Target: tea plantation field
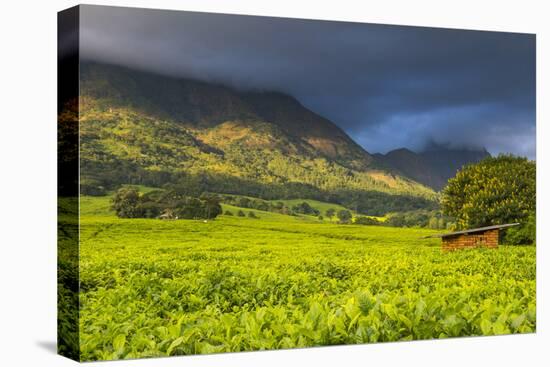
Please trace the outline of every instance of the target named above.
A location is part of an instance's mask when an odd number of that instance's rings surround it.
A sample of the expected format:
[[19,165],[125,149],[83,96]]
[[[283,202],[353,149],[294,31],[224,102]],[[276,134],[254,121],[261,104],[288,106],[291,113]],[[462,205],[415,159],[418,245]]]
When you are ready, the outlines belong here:
[[80,332],[81,358],[86,361],[109,359],[289,348],[313,346],[533,332],[536,328],[535,277],[535,247],[502,247],[497,250],[471,250],[441,253],[438,239],[422,239],[430,230],[352,225],[340,225],[319,221],[313,217],[295,217],[256,211],[260,219],[222,215],[213,221],[137,219],[118,219],[109,211],[108,198],[84,198],[81,203],[80,288]]

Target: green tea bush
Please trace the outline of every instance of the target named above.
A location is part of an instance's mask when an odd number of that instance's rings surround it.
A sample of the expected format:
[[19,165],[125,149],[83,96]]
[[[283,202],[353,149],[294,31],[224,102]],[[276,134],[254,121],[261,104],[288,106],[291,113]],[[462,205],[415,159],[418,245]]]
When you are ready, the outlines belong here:
[[[85,205],[81,208],[80,283],[80,338],[81,356],[84,361],[289,348],[330,345],[534,332],[536,328],[536,259],[534,246],[501,246],[498,250],[477,249],[443,253],[438,239],[423,239],[434,230],[379,226],[341,225],[318,221],[316,217],[299,217],[267,213],[258,221],[236,216],[223,216],[214,221],[191,220],[163,221],[148,219],[122,219],[111,216],[88,215]],[[90,210],[97,211],[97,205],[90,205]]]

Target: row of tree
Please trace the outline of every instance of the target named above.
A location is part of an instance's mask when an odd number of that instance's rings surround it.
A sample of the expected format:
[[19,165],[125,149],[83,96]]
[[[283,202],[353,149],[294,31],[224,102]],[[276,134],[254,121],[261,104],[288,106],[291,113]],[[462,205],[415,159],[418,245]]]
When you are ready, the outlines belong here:
[[[289,207],[283,202],[271,202],[259,199],[227,195],[221,196],[203,193],[199,198],[187,196],[176,189],[164,190],[155,190],[145,194],[140,194],[138,190],[132,187],[123,187],[117,191],[113,199],[113,207],[118,216],[124,218],[155,218],[159,217],[195,219],[204,218],[214,218],[221,213],[220,201],[243,208],[274,212],[287,215],[307,215],[316,216],[321,220],[325,219],[319,210],[313,207],[307,202],[302,202]],[[440,212],[421,211],[416,211],[390,214],[384,225],[400,227],[425,227],[437,229],[445,228],[448,218],[444,218]],[[325,211],[325,217],[331,220],[336,218],[339,224],[378,225],[383,223],[375,219],[360,215],[354,218],[351,211],[344,209],[338,210],[330,208]],[[252,218],[258,218],[253,211],[249,211],[248,216]],[[236,215],[243,217],[247,215],[240,209]],[[224,215],[233,215],[232,211],[227,210]]]
[[183,195],[173,190],[156,190],[143,194],[132,187],[123,187],[118,190],[113,198],[112,207],[115,211],[118,217],[125,218],[154,218],[177,219],[212,219],[218,216],[222,211],[219,197],[215,195],[203,195],[198,198]]
[[454,224],[454,218],[444,215],[441,211],[433,210],[435,211],[418,210],[414,211],[391,213],[387,215],[387,218],[384,222],[385,225],[396,227],[418,227],[434,229],[450,229]]
[[364,215],[381,216],[390,212],[437,208],[437,202],[421,197],[402,194],[398,195],[377,191],[368,191],[349,188],[343,188],[324,190],[309,184],[296,182],[276,183],[269,183],[211,172],[205,172],[192,174],[178,171],[146,170],[137,165],[130,162],[118,160],[108,160],[100,163],[83,159],[81,171],[85,173],[80,182],[80,194],[97,196],[104,195],[123,184],[145,185],[167,189],[176,189],[191,197],[198,197],[204,192],[214,192],[220,194],[246,196],[257,198],[265,201],[297,199],[309,199],[338,204],[344,206]]
[[[248,212],[248,215],[242,210],[238,210],[236,215],[240,217],[244,217],[248,216],[249,218],[259,219],[260,217],[255,214],[255,212],[251,211]],[[232,211],[228,210],[227,209],[224,213],[224,215],[231,216],[233,216],[234,215]]]
[[[305,201],[289,206],[282,201],[272,202],[260,199],[238,196],[226,195],[222,195],[222,200],[224,203],[240,207],[272,212],[287,215],[299,215],[297,214],[316,216],[321,220],[324,218],[320,211]],[[337,217],[339,222],[343,224],[347,224],[352,223],[353,214],[349,210],[344,209],[337,211],[333,208],[329,208],[325,212],[326,217],[330,219]],[[366,216],[362,217],[358,217],[353,223],[362,224],[372,224],[379,222]]]
[[321,215],[320,211],[313,207],[305,201],[292,206],[287,205],[281,201],[273,202],[261,199],[230,195],[221,195],[223,203],[244,208],[254,209],[264,211],[273,212],[286,215],[295,215],[300,214],[317,216]]
[[[441,196],[441,210],[419,209],[412,205],[413,210],[394,212],[388,215],[384,225],[403,227],[420,227],[456,230],[516,222],[521,222],[522,226],[509,229],[506,236],[509,243],[516,244],[526,244],[535,242],[536,222],[536,169],[535,162],[522,158],[509,155],[501,155],[497,157],[490,157],[478,163],[465,166],[455,177],[450,179]],[[197,177],[182,176],[183,180],[174,185],[166,185],[164,190],[157,190],[142,194],[130,187],[125,187],[117,191],[113,201],[113,207],[119,217],[136,218],[153,218],[161,216],[183,218],[213,218],[221,213],[220,201],[240,207],[280,213],[290,215],[303,214],[317,216],[322,219],[321,212],[305,201],[289,207],[283,201],[273,202],[267,200],[240,196],[203,194],[202,188],[211,187],[212,182],[204,176],[197,181]],[[329,208],[324,214],[331,219],[336,216],[341,224],[355,224],[376,225],[381,223],[374,219],[361,215],[353,219],[352,211]],[[354,201],[365,193],[355,192],[345,199],[349,207],[353,207],[354,202],[358,213],[363,214],[369,211],[362,207],[364,200]],[[400,199],[399,194],[391,196]],[[411,200],[410,196],[402,200]],[[375,193],[374,196],[385,194]]]

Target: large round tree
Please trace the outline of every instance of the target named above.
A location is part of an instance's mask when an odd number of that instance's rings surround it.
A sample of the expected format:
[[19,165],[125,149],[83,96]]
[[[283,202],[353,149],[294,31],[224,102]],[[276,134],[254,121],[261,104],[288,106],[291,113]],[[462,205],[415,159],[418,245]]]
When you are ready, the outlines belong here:
[[456,218],[457,226],[462,229],[509,223],[526,221],[529,216],[534,214],[536,205],[536,171],[535,162],[527,159],[510,155],[501,155],[495,158],[491,157],[483,160],[478,163],[465,166],[452,178],[448,182],[442,193],[442,209],[445,214]]

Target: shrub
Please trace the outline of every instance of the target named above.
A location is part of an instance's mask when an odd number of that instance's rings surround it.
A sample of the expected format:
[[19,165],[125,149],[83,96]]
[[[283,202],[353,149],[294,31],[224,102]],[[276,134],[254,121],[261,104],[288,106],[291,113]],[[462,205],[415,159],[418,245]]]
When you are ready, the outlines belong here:
[[364,216],[359,216],[361,217],[357,217],[353,223],[355,224],[362,225],[377,225],[379,224],[378,220]]
[[310,215],[316,215],[316,216],[320,214],[318,210],[312,207],[306,202],[302,202],[292,207],[292,210],[297,213],[301,214]]
[[149,218],[156,218],[161,214],[164,209],[163,205],[160,204],[155,202],[142,202],[137,205],[137,213],[140,217]]
[[138,210],[139,196],[139,192],[135,188],[129,187],[123,187],[117,191],[113,198],[112,203],[112,207],[115,211],[118,217],[125,218],[136,218],[140,216],[140,212]]
[[340,222],[341,223],[346,224],[351,222],[352,216],[351,212],[348,210],[342,210],[338,211],[337,215]]
[[272,204],[272,208],[275,210],[279,210],[283,209],[284,205],[284,203],[280,201],[277,202]]
[[525,223],[523,223],[519,226],[509,228],[505,233],[503,242],[509,245],[530,245],[536,243],[536,218],[534,214],[531,214]]
[[218,215],[222,213],[222,208],[220,204],[220,198],[216,195],[206,195],[202,194],[200,198],[202,206],[203,215],[198,217],[209,219],[215,219]]
[[102,196],[106,195],[106,191],[104,186],[98,180],[87,178],[83,178],[80,182],[80,194],[82,195],[95,196]]
[[224,212],[224,215],[231,216],[233,216],[233,213],[231,211],[227,210]]
[[245,217],[245,213],[241,210],[239,210],[237,214],[239,217]]

